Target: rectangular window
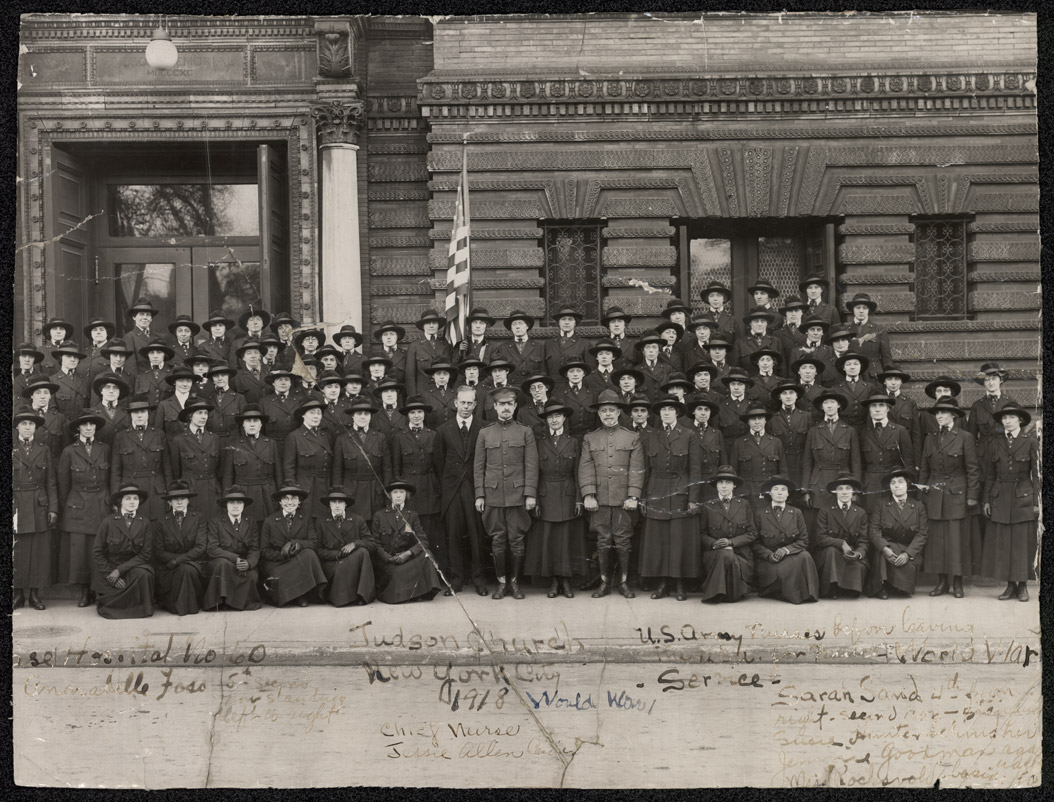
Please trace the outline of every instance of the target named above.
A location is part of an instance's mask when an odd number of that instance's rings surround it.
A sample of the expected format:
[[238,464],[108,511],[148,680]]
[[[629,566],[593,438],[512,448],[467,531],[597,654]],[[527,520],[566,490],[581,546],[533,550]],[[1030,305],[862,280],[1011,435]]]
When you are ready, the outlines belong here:
[[545,227],[545,255],[546,295],[549,305],[549,311],[564,306],[571,306],[583,314],[582,326],[599,326],[601,313],[600,227],[585,225],[554,225]]
[[963,319],[967,317],[966,241],[965,235],[966,223],[962,220],[941,220],[935,221],[915,220],[915,319]]
[[255,183],[233,184],[164,183],[160,184],[111,184],[107,186],[108,223],[109,235],[115,237],[224,236],[257,236],[259,232],[259,210],[258,189]]

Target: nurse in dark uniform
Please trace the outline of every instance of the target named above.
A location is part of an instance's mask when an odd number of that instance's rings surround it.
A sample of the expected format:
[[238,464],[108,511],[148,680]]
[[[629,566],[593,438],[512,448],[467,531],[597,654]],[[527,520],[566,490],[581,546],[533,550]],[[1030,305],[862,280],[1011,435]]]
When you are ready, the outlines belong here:
[[152,524],[139,512],[140,505],[147,498],[147,492],[133,484],[123,486],[110,499],[111,505],[118,507],[119,513],[104,518],[97,532],[92,551],[95,567],[91,585],[97,596],[97,611],[101,617],[109,619],[143,618],[153,616],[154,573],[151,563],[153,544]]
[[908,491],[913,482],[913,473],[908,469],[898,469],[887,475],[883,483],[890,489],[890,498],[882,500],[870,515],[869,532],[873,552],[869,591],[879,599],[888,599],[891,590],[903,596],[913,595],[928,535],[928,521],[925,505],[908,497]]

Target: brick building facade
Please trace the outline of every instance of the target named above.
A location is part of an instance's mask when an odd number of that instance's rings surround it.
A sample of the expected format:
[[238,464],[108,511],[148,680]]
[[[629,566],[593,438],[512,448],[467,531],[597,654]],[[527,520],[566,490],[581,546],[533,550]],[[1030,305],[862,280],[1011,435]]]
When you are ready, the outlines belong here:
[[[467,147],[473,234],[473,300],[498,316],[518,307],[541,317],[539,335],[551,333],[547,311],[573,302],[586,312],[585,333],[595,335],[602,310],[616,303],[634,315],[637,331],[652,325],[671,294],[701,308],[698,289],[713,277],[732,282],[735,310],[746,308],[748,284],[761,277],[790,292],[807,271],[826,274],[839,304],[856,292],[869,292],[879,305],[877,320],[890,328],[894,357],[918,380],[949,372],[970,377],[980,362],[998,360],[1011,369],[1010,394],[1036,406],[1040,332],[1035,16],[1026,14],[933,14],[871,16],[686,14],[446,18],[171,18],[167,24],[181,57],[174,70],[152,70],[142,56],[156,21],[141,17],[33,15],[22,20],[18,240],[15,336],[38,340],[44,320],[61,314],[80,326],[95,312],[117,319],[137,293],[156,291],[167,313],[237,312],[249,301],[329,323],[413,322],[425,308],[443,308],[448,239],[463,149]],[[181,213],[143,217],[160,202]],[[968,405],[981,390],[970,381],[961,398]]]

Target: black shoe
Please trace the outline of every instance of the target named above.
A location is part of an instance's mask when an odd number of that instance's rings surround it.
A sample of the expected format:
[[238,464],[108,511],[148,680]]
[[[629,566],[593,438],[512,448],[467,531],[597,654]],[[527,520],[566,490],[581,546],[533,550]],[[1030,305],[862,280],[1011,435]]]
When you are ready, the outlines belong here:
[[596,576],[585,581],[579,585],[579,590],[585,591],[589,590],[593,590],[599,587],[602,581],[600,576]]
[[609,595],[611,590],[611,584],[609,580],[602,577],[598,587],[591,595],[592,598],[600,598]]
[[511,593],[512,597],[516,600],[521,600],[525,598],[525,596],[519,588],[517,579],[510,580]]
[[889,595],[888,591],[884,588],[883,588],[876,594],[876,598],[883,600],[889,600]]
[[92,604],[91,595],[91,589],[87,586],[83,586],[80,596],[77,602],[77,607],[82,608],[86,608]]
[[666,582],[661,580],[656,590],[651,594],[651,599],[661,599],[667,597],[668,594]]
[[564,597],[569,599],[574,598],[574,594],[570,577],[566,577],[561,580],[561,582],[563,589],[563,593]]
[[947,593],[949,590],[947,579],[942,578],[937,585],[929,592],[929,596],[934,597],[938,597]]
[[1025,582],[1021,582],[1017,591],[1016,599],[1021,602],[1029,602],[1029,594]]
[[13,610],[19,609],[25,606],[26,600],[23,591],[20,590],[16,592],[13,598],[12,607]]
[[560,581],[558,577],[553,577],[551,581],[550,587],[546,597],[551,599],[556,598],[559,594],[559,589]]
[[28,596],[28,604],[35,610],[42,611],[47,608],[37,595],[36,590],[30,589]]
[[630,599],[635,598],[635,594],[625,580],[622,580],[618,585],[618,589],[621,595],[625,598]]
[[1017,592],[1016,583],[1012,582],[1008,582],[1007,586],[1003,593],[999,595],[998,600],[1008,600],[1016,598]]
[[307,599],[303,597],[301,597],[297,599],[296,598],[295,603],[297,607],[305,608],[309,606],[309,603]]
[[484,597],[488,596],[489,592],[485,584],[481,582],[475,584],[475,589],[478,596]]
[[679,601],[686,601],[688,597],[686,591],[684,582],[679,579],[676,583],[676,599]]
[[491,598],[495,600],[500,600],[505,598],[509,593],[508,586],[503,582],[499,581],[498,589],[492,594]]
[[954,577],[952,585],[952,593],[954,598],[959,599],[964,598],[964,591],[961,577]]
[[838,599],[839,595],[839,591],[836,587],[832,587],[824,597],[825,599],[834,600]]
[[448,587],[443,591],[443,595],[449,597],[453,595],[454,591],[450,588]]

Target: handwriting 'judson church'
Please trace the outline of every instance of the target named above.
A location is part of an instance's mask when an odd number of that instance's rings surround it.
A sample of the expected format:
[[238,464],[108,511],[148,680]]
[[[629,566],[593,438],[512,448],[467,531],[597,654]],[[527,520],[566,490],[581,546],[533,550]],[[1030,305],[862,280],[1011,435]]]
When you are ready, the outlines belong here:
[[[522,383],[515,420],[544,429],[549,392],[598,366],[598,341],[629,325],[608,353],[621,368],[646,395],[653,429],[689,410],[656,402],[710,391],[726,442],[708,477],[725,472],[756,498],[774,476],[733,449],[755,419],[780,412],[779,378],[816,384],[789,400],[820,421],[829,402],[861,436],[865,463],[830,467],[800,443],[781,466],[812,531],[834,497],[821,496],[846,468],[867,492],[886,492],[892,463],[867,462],[865,428],[871,408],[885,406],[909,434],[900,468],[923,468],[925,440],[958,421],[978,448],[959,507],[926,502],[944,537],[980,538],[978,517],[1013,528],[1022,522],[987,489],[998,459],[984,457],[1007,403],[1026,427],[1038,404],[1040,329],[1035,17],[1023,14],[862,15],[617,14],[579,16],[378,17],[149,17],[129,15],[26,15],[21,27],[14,328],[17,403],[36,404],[15,426],[47,425],[45,390],[73,428],[54,435],[59,506],[21,520],[33,537],[54,530],[59,578],[87,587],[98,520],[72,516],[65,497],[149,484],[151,516],[213,502],[280,510],[322,515],[336,502],[361,507],[391,530],[392,583],[432,581],[418,574],[383,485],[371,488],[331,437],[342,471],[314,464],[312,448],[289,449],[298,425],[329,405],[324,380],[283,424],[270,405],[300,379],[257,375],[288,344],[326,371],[324,342],[334,337],[337,394],[358,371],[364,399],[350,401],[343,423],[368,421],[373,404],[400,405],[412,421],[433,369],[419,359],[447,303],[448,248],[463,163],[470,195],[471,299],[491,350],[470,352],[482,384]],[[63,448],[103,420],[109,402],[166,436],[188,487],[156,486],[134,471],[91,478],[91,435],[63,487]],[[645,503],[643,544],[623,542],[618,516],[586,498],[586,511],[605,520],[595,565],[617,585],[628,566],[656,579],[678,579],[672,568],[636,558],[652,537],[685,538],[679,511]],[[274,475],[276,500],[260,495],[242,463],[200,485],[209,468],[175,441],[202,428],[228,442],[259,428],[276,443]],[[524,546],[506,493],[473,525],[510,530],[491,544],[496,578],[523,572]],[[941,411],[900,416],[900,404],[856,395],[856,369],[882,394],[902,383],[906,400]],[[465,582],[484,583],[479,539],[459,543]],[[394,465],[382,476],[393,499],[419,489]],[[524,323],[546,358],[533,363],[511,337]],[[557,348],[560,321],[573,321],[582,353]],[[395,438],[402,425],[379,413],[369,436]],[[235,598],[243,559],[237,556],[221,594]],[[467,379],[456,348],[447,375],[452,389]],[[649,461],[647,484],[626,491],[647,497],[663,474]],[[588,411],[567,408],[570,433],[580,438]],[[173,373],[149,386],[151,353]],[[263,554],[264,563],[290,562],[296,547]],[[504,402],[489,397],[478,406],[491,420]],[[941,582],[972,573],[949,562]],[[243,396],[250,411],[227,407],[231,395]],[[446,507],[420,513],[443,523]],[[237,514],[224,537],[239,539]],[[46,571],[22,584],[56,579]]]

